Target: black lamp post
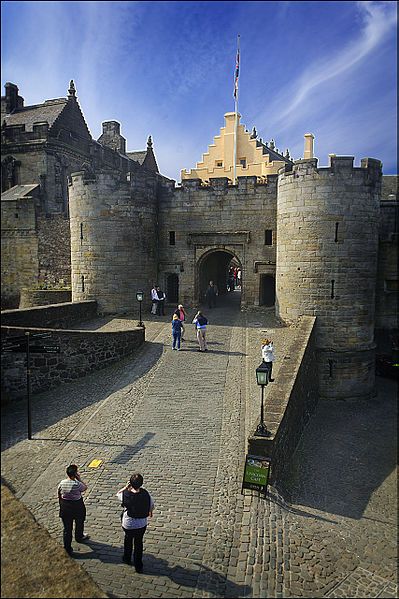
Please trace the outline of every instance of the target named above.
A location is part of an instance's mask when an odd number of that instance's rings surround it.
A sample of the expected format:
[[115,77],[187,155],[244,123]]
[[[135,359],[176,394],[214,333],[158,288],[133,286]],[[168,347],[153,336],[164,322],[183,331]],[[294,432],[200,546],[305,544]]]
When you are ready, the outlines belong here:
[[143,291],[137,291],[136,294],[136,298],[139,303],[139,321],[138,325],[139,327],[143,327],[144,325],[142,322],[142,307],[141,309],[143,298],[144,300],[144,295]]
[[260,422],[256,430],[255,434],[259,436],[263,436],[265,437],[270,435],[264,422],[264,388],[268,383],[270,375],[269,365],[263,361],[256,370],[256,374],[257,384],[261,386],[261,413]]

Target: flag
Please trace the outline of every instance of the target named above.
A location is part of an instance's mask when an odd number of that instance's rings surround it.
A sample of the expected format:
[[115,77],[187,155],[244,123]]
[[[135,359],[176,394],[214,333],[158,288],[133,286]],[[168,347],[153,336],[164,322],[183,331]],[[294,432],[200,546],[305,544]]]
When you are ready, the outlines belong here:
[[237,52],[236,65],[234,79],[234,90],[233,95],[235,99],[237,99],[238,89],[239,69],[240,58],[239,41],[239,35],[238,37],[237,48]]

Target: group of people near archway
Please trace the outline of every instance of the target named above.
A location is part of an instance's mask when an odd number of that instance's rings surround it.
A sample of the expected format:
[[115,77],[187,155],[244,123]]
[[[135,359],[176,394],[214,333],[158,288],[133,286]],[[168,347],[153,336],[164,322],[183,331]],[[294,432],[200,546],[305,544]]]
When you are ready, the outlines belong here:
[[240,268],[231,266],[228,271],[227,290],[230,292],[234,291],[237,288],[241,289],[241,284],[242,272]]

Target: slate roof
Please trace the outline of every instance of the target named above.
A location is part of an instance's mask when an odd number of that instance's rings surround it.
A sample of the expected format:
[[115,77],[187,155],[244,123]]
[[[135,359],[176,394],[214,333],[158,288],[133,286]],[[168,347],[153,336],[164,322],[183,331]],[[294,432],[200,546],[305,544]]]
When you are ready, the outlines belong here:
[[39,184],[27,184],[25,185],[17,185],[7,190],[1,194],[1,201],[6,200],[14,200],[21,199],[25,197],[30,195],[35,189],[39,188]]
[[142,165],[147,155],[147,150],[142,150],[144,151],[140,151],[126,152],[126,155],[132,160],[137,162],[141,165]]
[[58,98],[56,99],[48,100],[42,104],[29,106],[17,109],[11,114],[5,116],[6,126],[21,125],[25,125],[25,131],[32,131],[34,123],[48,122],[50,129],[65,107],[68,101],[66,98]]
[[262,147],[263,154],[269,154],[271,162],[272,161],[284,161],[288,163],[292,163],[292,160],[288,159],[284,156],[283,155],[278,153],[258,140],[256,140],[257,142],[257,147]]

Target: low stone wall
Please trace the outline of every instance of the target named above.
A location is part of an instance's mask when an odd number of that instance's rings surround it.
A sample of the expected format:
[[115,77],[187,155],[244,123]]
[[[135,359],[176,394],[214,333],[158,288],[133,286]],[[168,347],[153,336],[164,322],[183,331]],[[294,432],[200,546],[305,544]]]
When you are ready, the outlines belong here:
[[72,299],[72,294],[71,290],[38,290],[23,288],[22,290],[21,288],[19,309],[24,309],[37,306],[43,306],[64,303],[70,303]]
[[[2,327],[2,338],[20,336],[27,331],[34,333],[50,333],[50,337],[42,340],[32,341],[31,345],[54,345],[60,347],[60,353],[30,353],[31,389],[32,394],[43,391],[74,380],[96,370],[101,369],[129,355],[145,341],[145,329],[140,327],[125,331],[109,332],[70,330],[56,330],[48,328]],[[1,379],[2,395],[5,400],[26,396],[26,352],[2,354],[1,359],[2,366]]]
[[254,455],[271,457],[271,483],[283,492],[286,498],[289,494],[289,489],[284,478],[287,467],[295,451],[303,431],[315,408],[318,398],[318,390],[316,360],[316,353],[314,339],[315,317],[303,316],[299,322],[295,339],[278,372],[278,379],[275,384],[269,384],[265,389],[265,419],[268,429],[272,433],[267,438],[256,436],[255,432],[248,438],[248,453]]
[[15,310],[6,310],[1,312],[1,323],[2,327],[6,326],[23,327],[66,328],[76,323],[82,322],[93,319],[97,316],[97,301],[90,301],[70,302],[66,303]]

